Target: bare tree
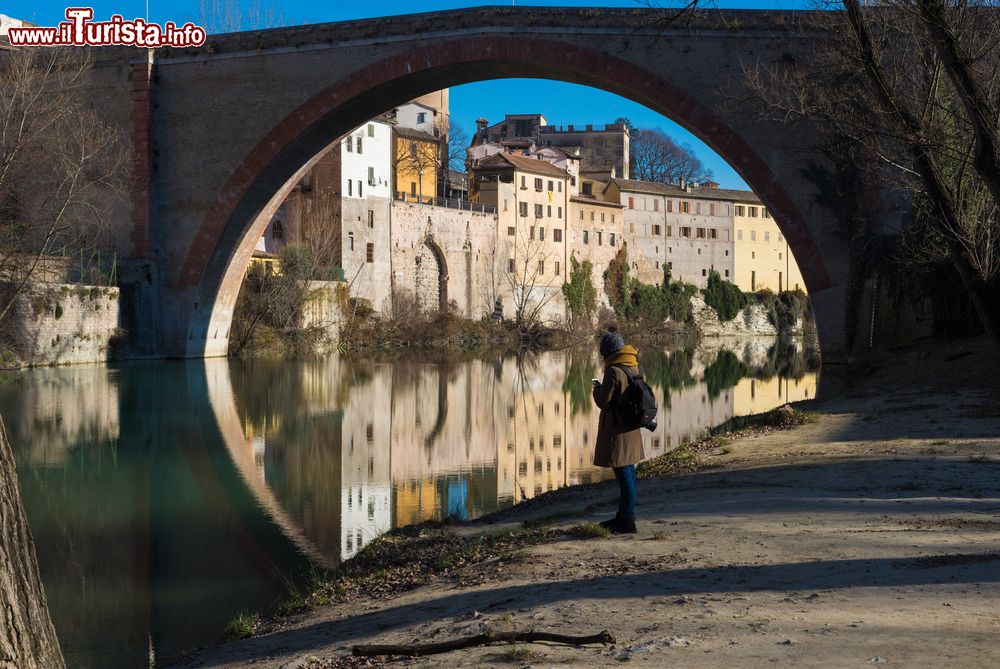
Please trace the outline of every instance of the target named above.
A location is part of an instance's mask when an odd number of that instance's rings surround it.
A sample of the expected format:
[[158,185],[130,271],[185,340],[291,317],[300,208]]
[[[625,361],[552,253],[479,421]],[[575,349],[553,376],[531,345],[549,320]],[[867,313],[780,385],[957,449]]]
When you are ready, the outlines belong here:
[[215,34],[265,29],[287,25],[283,13],[279,7],[268,1],[256,0],[199,0],[197,17],[195,23],[205,28],[208,34]]
[[0,572],[0,669],[64,669],[65,664],[50,616],[46,598],[38,567],[33,537],[27,522],[15,469],[13,454],[0,418],[0,528],[0,562],[4,567]]
[[548,248],[547,243],[535,238],[536,227],[518,226],[518,231],[513,241],[506,243],[508,266],[502,276],[506,289],[509,293],[514,306],[514,325],[521,330],[530,330],[543,324],[546,319],[542,316],[550,302],[561,293],[562,279],[555,274],[555,263],[560,262],[560,258]]
[[630,131],[630,175],[632,179],[670,184],[678,184],[684,182],[699,182],[711,179],[712,175],[695,155],[690,146],[677,143],[660,129],[643,129],[634,127],[628,119],[622,118],[617,121],[626,125]]
[[88,85],[92,59],[90,51],[66,49],[24,49],[0,55],[0,148],[0,281],[5,287],[0,293],[0,323],[6,318],[17,298],[46,267],[54,264],[53,255],[72,256],[111,243],[105,217],[120,186],[126,157],[116,131],[106,125],[84,101],[82,93]]
[[465,173],[466,165],[467,151],[470,145],[470,140],[467,134],[461,126],[457,125],[452,125],[449,132],[448,141],[448,153],[447,160],[449,169]]
[[903,0],[862,4],[857,0],[843,0],[844,12],[825,12],[806,27],[827,39],[817,40],[818,57],[811,66],[798,66],[793,60],[770,66],[745,66],[747,82],[767,114],[786,121],[808,120],[852,145],[857,169],[909,195],[919,216],[927,222],[931,241],[950,259],[987,333],[1000,350],[1000,179],[997,174],[998,97],[1000,93],[1000,56],[994,48],[1000,36],[1000,17],[994,7],[936,0]]

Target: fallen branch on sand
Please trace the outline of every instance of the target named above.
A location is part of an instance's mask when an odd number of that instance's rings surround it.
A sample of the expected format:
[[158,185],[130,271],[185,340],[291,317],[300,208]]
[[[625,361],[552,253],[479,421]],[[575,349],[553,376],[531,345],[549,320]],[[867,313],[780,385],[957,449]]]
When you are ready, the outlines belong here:
[[357,645],[352,648],[353,655],[361,656],[401,655],[413,657],[444,653],[456,650],[499,643],[527,643],[550,642],[578,646],[592,644],[616,644],[616,638],[606,630],[597,634],[586,636],[575,636],[544,632],[489,632],[475,636],[430,644],[370,645]]

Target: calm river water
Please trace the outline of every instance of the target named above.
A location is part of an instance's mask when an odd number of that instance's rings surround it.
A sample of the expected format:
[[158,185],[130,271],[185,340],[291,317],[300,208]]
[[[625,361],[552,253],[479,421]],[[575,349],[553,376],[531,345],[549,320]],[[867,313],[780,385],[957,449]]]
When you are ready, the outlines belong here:
[[[104,669],[143,667],[220,638],[229,619],[240,610],[266,610],[286,596],[291,586],[317,566],[336,566],[387,529],[431,519],[472,519],[553,489],[607,478],[608,472],[590,465],[598,415],[590,400],[590,379],[601,374],[596,353],[567,351],[448,364],[413,360],[374,363],[338,357],[292,363],[218,360],[39,369],[0,377],[0,409],[18,461],[18,473],[55,625],[71,668]],[[658,455],[733,416],[768,410],[785,402],[814,397],[818,377],[796,343],[754,340],[715,342],[693,351],[642,351],[640,357],[662,406],[658,431],[644,434],[648,456]]]

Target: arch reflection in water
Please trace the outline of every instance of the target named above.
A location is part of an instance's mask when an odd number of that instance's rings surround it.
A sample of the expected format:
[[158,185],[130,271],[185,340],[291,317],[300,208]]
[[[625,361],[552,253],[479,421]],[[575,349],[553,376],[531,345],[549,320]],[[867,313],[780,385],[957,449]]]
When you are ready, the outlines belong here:
[[[562,486],[605,478],[609,472],[591,466],[598,415],[590,396],[590,379],[600,375],[600,361],[592,350],[443,363],[416,360],[373,363],[335,357],[316,361],[278,362],[216,360],[27,370],[0,385],[0,405],[17,458],[19,478],[57,631],[71,666],[110,668],[146,665],[150,644],[160,658],[218,639],[230,618],[241,609],[265,610],[287,595],[289,583],[316,563],[333,566],[391,527],[450,516],[470,519]],[[641,359],[663,409],[656,433],[643,432],[648,455],[657,455],[733,416],[813,396],[817,379],[799,345],[762,341],[716,341],[688,351],[641,351]]]
[[[459,362],[430,363],[419,359],[370,364],[338,358],[296,363],[229,362],[233,392],[243,431],[241,445],[233,451],[251,487],[283,527],[290,522],[289,536],[307,553],[326,564],[351,557],[374,538],[393,528],[432,519],[471,519],[560,487],[609,478],[610,471],[591,466],[598,417],[590,396],[590,379],[601,375],[601,361],[589,350]],[[642,360],[663,412],[656,432],[642,432],[648,456],[661,454],[736,415],[765,411],[781,404],[814,396],[818,374],[809,370],[799,343],[778,345],[767,339],[718,341],[695,350],[647,353]],[[254,475],[245,474],[252,457]]]

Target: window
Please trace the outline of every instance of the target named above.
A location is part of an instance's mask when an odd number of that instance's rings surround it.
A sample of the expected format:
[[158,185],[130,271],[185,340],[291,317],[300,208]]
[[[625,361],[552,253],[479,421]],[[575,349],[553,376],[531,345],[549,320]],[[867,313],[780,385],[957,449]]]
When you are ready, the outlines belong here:
[[358,179],[357,183],[358,187],[358,197],[362,197],[363,196],[362,185],[362,181]]
[[559,261],[555,261],[554,270],[556,276],[560,276],[560,263]]
[[376,186],[375,182],[374,167],[369,165],[368,170],[368,184],[371,186]]
[[561,207],[557,207],[557,218],[561,219],[563,214],[562,213],[562,209]]
[[702,213],[702,203],[698,202],[697,204],[696,202],[696,214],[699,215]]
[[417,124],[421,124],[425,123],[426,115],[424,112],[419,112],[417,115]]
[[508,236],[515,236],[516,232],[516,231],[515,227],[511,226],[507,227],[507,232]]
[[661,231],[661,229],[660,225],[653,224],[652,229],[652,234],[655,236],[659,236]]
[[766,208],[762,208],[762,217],[766,219],[770,219],[771,217],[770,213]]
[[653,203],[653,207],[654,211],[659,211],[659,200],[654,198]]
[[539,241],[544,241],[545,239],[545,228],[540,226],[539,231]]
[[753,206],[752,206],[748,208],[750,217],[757,217],[758,215],[758,208]]
[[535,204],[534,209],[534,215],[536,219],[542,218],[543,214],[543,205],[539,204]]
[[603,239],[603,232],[599,231],[597,233],[597,243],[598,245],[602,245]]
[[727,268],[725,271],[725,278],[727,278],[728,279],[730,275],[730,272]]
[[272,239],[283,239],[283,224],[281,220],[275,220],[272,226]]
[[615,214],[611,214],[611,223],[614,224],[615,222]]
[[715,205],[714,203],[710,203],[709,208],[709,213],[711,216],[715,216]]
[[579,215],[580,220],[584,220],[584,212],[581,208],[580,212],[580,217]]
[[374,243],[370,242],[366,244],[366,262],[370,263],[374,263]]
[[536,239],[535,238],[535,226],[531,226],[529,230],[529,238],[532,240]]
[[417,142],[415,141],[411,141],[410,146],[410,153],[411,157],[416,158],[417,154]]
[[589,244],[589,231],[584,229],[583,234],[583,243],[585,244]]
[[349,250],[352,251],[354,250],[354,238],[353,233],[349,233]]
[[690,213],[690,202],[686,201],[679,202],[679,211],[682,213]]
[[714,228],[710,228],[712,229],[709,229],[709,238],[712,239],[718,239],[718,230]]
[[609,236],[609,245],[613,247],[616,245],[616,237],[615,233],[610,233]]
[[544,273],[544,260],[539,260],[538,263],[538,271],[539,275],[543,275]]
[[535,178],[534,181],[534,186],[535,190],[539,192],[543,190],[543,179],[539,178]]
[[[348,196],[352,196],[353,194],[353,180],[348,179],[347,184]],[[415,188],[415,183],[414,185],[414,190]]]
[[700,228],[700,227],[696,229],[696,238],[702,239],[706,237],[706,232],[705,228]]
[[417,194],[417,183],[415,182],[411,182],[410,187],[410,195],[415,197]]
[[668,213],[672,213],[673,209],[672,204],[672,200],[666,200],[666,210]]
[[546,208],[546,217],[551,218],[552,216],[552,209],[551,205],[547,205]]
[[751,232],[751,241],[756,241],[756,232],[757,231],[753,230]]
[[592,209],[590,212],[590,217],[589,217],[591,222],[595,221],[595,213]]
[[368,137],[373,138],[374,136],[374,131],[375,129],[374,124],[368,124],[367,128],[368,136]]
[[629,209],[634,209],[634,199],[631,195],[628,199],[628,205]]
[[557,182],[558,188],[558,192],[562,193],[562,181],[558,181],[560,182]]
[[513,273],[515,270],[515,263],[514,259],[509,259],[508,262],[508,272]]
[[528,202],[519,202],[519,212],[520,216],[524,217],[528,217]]
[[765,242],[769,242],[770,240],[770,235],[769,231],[764,231],[764,240]]
[[367,219],[369,228],[374,228],[374,210],[369,209],[368,211],[368,215]]
[[362,135],[358,135],[356,144],[357,152],[358,154],[362,154],[362,141],[363,136]]
[[525,189],[527,188],[526,183],[526,176],[522,175],[521,178],[521,189]]
[[353,136],[349,135],[346,138],[345,142],[346,150],[349,152],[353,152]]
[[742,242],[743,238],[743,231],[744,230],[741,229],[737,230],[737,240]]
[[736,205],[735,208],[735,215],[738,216],[745,216],[745,207],[742,205]]
[[703,277],[707,276],[707,270],[703,268],[702,271],[702,275]]
[[778,241],[779,242],[783,242],[783,236],[780,232],[777,237]]
[[680,230],[680,235],[681,237],[690,238],[691,236],[691,227],[681,227]]
[[593,183],[591,182],[584,182],[582,185],[582,190],[583,194],[588,195],[592,195],[592,191]]
[[779,252],[779,260],[782,260],[783,258],[783,256],[781,252]]
[[551,192],[554,191],[554,184],[553,180],[548,180],[547,185],[548,186],[547,190]]
[[553,240],[556,242],[561,242],[562,240],[562,230],[557,228],[553,230]]

